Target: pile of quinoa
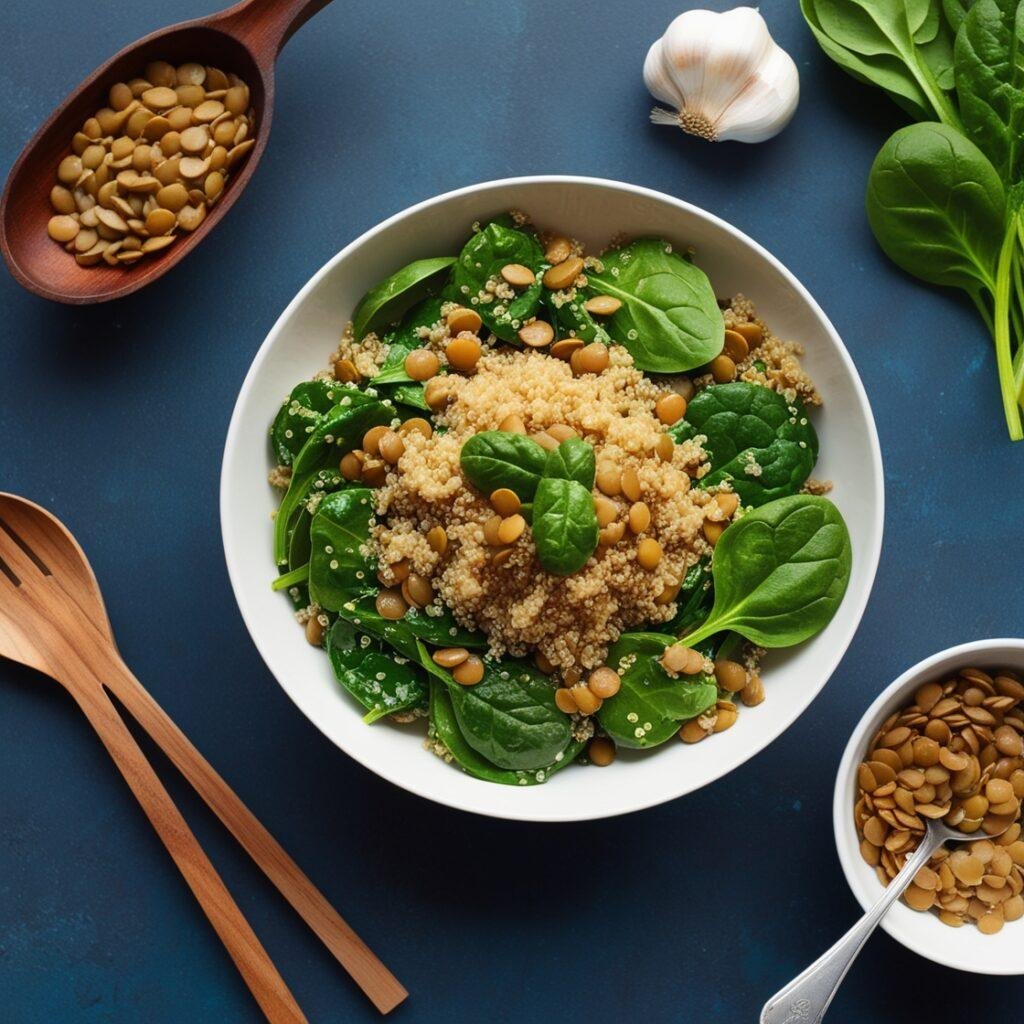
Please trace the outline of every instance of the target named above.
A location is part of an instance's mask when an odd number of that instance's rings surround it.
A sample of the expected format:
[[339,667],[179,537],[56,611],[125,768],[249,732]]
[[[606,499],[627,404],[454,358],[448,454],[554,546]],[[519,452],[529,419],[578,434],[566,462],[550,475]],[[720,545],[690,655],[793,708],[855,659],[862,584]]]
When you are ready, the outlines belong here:
[[[375,494],[381,521],[372,532],[384,578],[389,564],[408,560],[416,572],[431,579],[440,598],[461,625],[486,632],[493,655],[537,652],[563,671],[601,666],[609,646],[626,628],[669,620],[676,606],[656,601],[662,592],[678,585],[687,571],[709,548],[701,530],[706,506],[714,493],[690,487],[704,456],[696,440],[676,445],[670,462],[663,462],[653,451],[665,429],[654,413],[655,402],[664,390],[636,369],[627,350],[613,345],[607,371],[575,378],[567,362],[534,352],[492,352],[483,356],[473,377],[447,376],[452,399],[438,421],[447,430],[429,439],[411,433],[395,471]],[[637,563],[637,538],[630,533],[611,547],[599,547],[581,569],[566,578],[543,570],[529,534],[513,548],[510,559],[495,567],[482,528],[494,512],[487,498],[464,480],[458,464],[463,443],[476,432],[494,430],[511,414],[521,417],[529,434],[566,423],[594,447],[596,459],[636,469],[653,520],[647,532],[661,544],[663,558],[652,571]],[[444,527],[451,543],[442,557],[426,543],[425,533],[436,524]],[[616,498],[624,514],[630,502]]]

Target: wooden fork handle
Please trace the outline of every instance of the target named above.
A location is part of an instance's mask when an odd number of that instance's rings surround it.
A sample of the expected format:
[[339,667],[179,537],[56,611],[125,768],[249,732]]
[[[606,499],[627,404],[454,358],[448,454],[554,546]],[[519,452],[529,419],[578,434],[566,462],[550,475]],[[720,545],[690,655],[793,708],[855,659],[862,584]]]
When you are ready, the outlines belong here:
[[76,687],[73,693],[81,708],[106,747],[229,953],[270,1024],[305,1024],[306,1018],[253,931],[105,692],[98,686]]
[[387,1013],[407,998],[409,993],[344,920],[281,846],[214,769],[124,664],[119,660],[103,677],[105,684],[170,759],[274,885],[331,952],[381,1013]]

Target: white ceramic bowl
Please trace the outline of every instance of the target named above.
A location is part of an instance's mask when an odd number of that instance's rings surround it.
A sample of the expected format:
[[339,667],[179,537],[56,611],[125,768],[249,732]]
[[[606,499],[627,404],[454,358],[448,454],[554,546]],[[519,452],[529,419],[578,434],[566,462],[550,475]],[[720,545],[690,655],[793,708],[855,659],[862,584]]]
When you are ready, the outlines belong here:
[[[841,865],[853,893],[865,910],[875,903],[883,891],[874,871],[859,854],[859,842],[853,819],[856,785],[856,772],[876,731],[892,712],[910,701],[915,690],[930,679],[942,679],[959,669],[971,666],[987,669],[1000,667],[1024,673],[1024,639],[992,639],[972,642],[943,650],[911,667],[882,692],[866,712],[849,740],[839,767],[834,796],[833,813],[836,842]],[[1024,920],[1009,924],[995,936],[986,936],[971,925],[955,929],[941,923],[935,914],[915,911],[898,901],[883,918],[881,925],[890,936],[917,953],[940,964],[975,973],[998,975],[1024,974]]]
[[[221,512],[226,561],[237,601],[253,639],[272,673],[303,712],[342,749],[379,775],[410,791],[451,806],[504,818],[553,821],[600,818],[652,806],[704,786],[742,764],[785,730],[825,685],[857,629],[874,577],[883,534],[883,476],[877,436],[868,401],[851,359],[828,319],[799,282],[763,248],[718,218],[669,196],[618,182],[574,177],[533,177],[483,183],[434,198],[395,215],[345,247],[310,279],[274,325],[247,374],[230,423],[222,471]],[[423,750],[421,728],[363,724],[353,701],[336,685],[324,653],[308,646],[284,596],[272,592],[271,515],[278,497],[265,483],[270,460],[267,439],[268,424],[293,385],[323,367],[359,297],[371,286],[412,259],[458,252],[474,223],[511,208],[527,210],[539,225],[556,227],[583,240],[596,252],[618,233],[663,235],[679,246],[695,245],[698,261],[722,296],[743,291],[777,332],[806,345],[806,365],[827,401],[815,420],[822,442],[816,475],[836,481],[833,497],[845,516],[852,536],[853,570],[846,598],[830,625],[812,641],[792,651],[772,655],[765,676],[768,700],[755,710],[745,711],[734,728],[698,746],[672,742],[655,751],[621,757],[604,770],[568,769],[543,786],[516,788],[476,781]]]

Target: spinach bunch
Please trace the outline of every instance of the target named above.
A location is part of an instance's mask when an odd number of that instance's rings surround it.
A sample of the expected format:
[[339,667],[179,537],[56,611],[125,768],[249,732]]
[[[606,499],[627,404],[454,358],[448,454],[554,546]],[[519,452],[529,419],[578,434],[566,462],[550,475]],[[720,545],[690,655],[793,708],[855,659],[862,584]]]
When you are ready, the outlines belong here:
[[524,504],[524,514],[531,516],[533,537],[539,563],[548,571],[560,575],[567,575],[581,568],[598,545],[598,527],[592,493],[596,469],[593,448],[582,439],[570,438],[548,453],[535,441],[521,434],[499,431],[486,431],[472,436],[464,443],[460,456],[460,467],[468,480],[487,495],[500,488],[512,489]]
[[878,153],[869,175],[866,203],[869,222],[881,249],[902,269],[928,283],[960,288],[969,295],[994,340],[1003,412],[1012,441],[1024,438],[1021,413],[1024,392],[1024,221],[1021,214],[1024,197],[1024,0],[800,0],[804,16],[824,51],[854,77],[881,87],[918,122],[896,131]]

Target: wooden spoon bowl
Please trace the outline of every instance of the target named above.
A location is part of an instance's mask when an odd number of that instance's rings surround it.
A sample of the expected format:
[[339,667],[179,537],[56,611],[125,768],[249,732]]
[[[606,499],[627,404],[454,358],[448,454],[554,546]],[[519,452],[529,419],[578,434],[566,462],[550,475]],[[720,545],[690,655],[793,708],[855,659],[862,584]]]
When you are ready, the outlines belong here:
[[[212,16],[164,28],[129,45],[96,70],[70,94],[30,140],[12,167],[0,203],[0,249],[15,279],[32,292],[60,303],[87,304],[123,297],[153,282],[187,256],[216,226],[234,204],[257,167],[268,140],[273,111],[275,60],[283,45],[298,28],[331,0],[247,0]],[[180,234],[168,248],[127,267],[111,267],[104,263],[85,268],[47,235],[47,223],[54,213],[49,198],[59,162],[69,153],[73,134],[100,108],[106,106],[110,85],[139,76],[150,60],[164,60],[175,63],[191,60],[216,66],[239,76],[249,86],[255,118],[255,145],[229,178],[225,190],[199,227],[189,234]]]

